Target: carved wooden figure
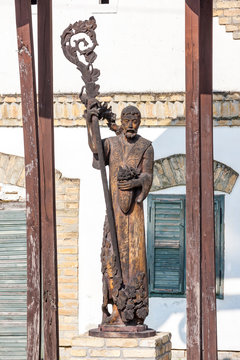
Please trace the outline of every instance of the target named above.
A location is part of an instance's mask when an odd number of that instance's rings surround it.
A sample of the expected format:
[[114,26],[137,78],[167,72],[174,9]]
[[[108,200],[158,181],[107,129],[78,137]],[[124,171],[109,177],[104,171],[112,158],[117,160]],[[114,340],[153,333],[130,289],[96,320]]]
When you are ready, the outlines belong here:
[[[141,119],[141,115],[138,109],[132,106],[127,106],[122,112],[121,118],[122,124],[121,129],[118,129],[118,136],[108,138],[103,140],[104,156],[106,165],[109,165],[109,181],[115,221],[122,274],[122,278],[118,276],[117,270],[115,264],[115,256],[112,250],[107,216],[105,221],[102,250],[103,296],[103,318],[102,325],[110,324],[113,325],[132,325],[130,326],[142,325],[148,313],[148,291],[147,280],[143,206],[142,202],[146,197],[150,189],[152,183],[153,165],[153,149],[151,142],[138,135],[137,132]],[[96,145],[91,134],[91,113],[87,117],[89,132],[89,145],[95,156],[94,166],[97,167],[96,154]],[[113,306],[111,315],[108,311],[107,304],[112,304]]]
[[[102,251],[101,256],[103,280],[103,301],[102,310],[103,314],[102,323],[98,329],[90,330],[89,334],[94,336],[115,337],[119,336],[128,337],[145,337],[155,335],[155,331],[148,329],[144,322],[148,312],[148,289],[145,242],[143,203],[151,187],[153,175],[153,148],[150,142],[137,134],[141,119],[140,111],[135,106],[127,106],[121,113],[121,127],[115,123],[116,117],[106,103],[101,104],[96,98],[99,93],[99,87],[96,82],[100,74],[99,70],[93,68],[92,64],[96,57],[94,50],[97,45],[95,31],[96,25],[95,20],[92,16],[89,20],[77,22],[66,29],[62,36],[62,46],[65,56],[76,65],[81,72],[85,85],[80,94],[80,98],[86,107],[85,116],[87,124],[89,145],[93,153],[93,166],[101,170],[107,213],[104,226]],[[101,140],[98,123],[99,119],[106,119],[109,127],[118,135]],[[75,46],[73,46],[72,37],[80,33],[88,34],[92,43],[90,47],[82,50],[78,47],[81,42],[85,47],[89,45],[85,38],[74,40]],[[109,165],[109,190],[108,187],[105,166]],[[79,55],[84,55],[87,65],[79,61]],[[112,305],[112,310],[110,314],[108,305]]]

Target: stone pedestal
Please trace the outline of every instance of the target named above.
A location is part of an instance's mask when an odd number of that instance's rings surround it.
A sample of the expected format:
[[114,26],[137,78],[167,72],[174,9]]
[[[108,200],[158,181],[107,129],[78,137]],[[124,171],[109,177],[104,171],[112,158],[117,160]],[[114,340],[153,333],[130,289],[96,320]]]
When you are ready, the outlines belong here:
[[156,336],[144,339],[140,338],[129,339],[117,338],[105,338],[93,337],[86,334],[77,337],[72,340],[71,360],[91,360],[89,359],[98,360],[111,360],[115,359],[128,360],[144,359],[149,360],[171,360],[171,334],[166,332],[158,332]]

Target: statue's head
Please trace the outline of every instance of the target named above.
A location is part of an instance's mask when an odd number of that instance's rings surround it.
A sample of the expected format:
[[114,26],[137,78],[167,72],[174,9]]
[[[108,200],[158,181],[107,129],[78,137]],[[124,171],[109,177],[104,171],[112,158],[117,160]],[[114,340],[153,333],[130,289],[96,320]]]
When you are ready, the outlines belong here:
[[134,106],[131,105],[126,107],[122,110],[121,116],[121,120],[123,132],[126,137],[126,138],[131,139],[135,137],[137,133],[141,120],[141,114],[139,110]]

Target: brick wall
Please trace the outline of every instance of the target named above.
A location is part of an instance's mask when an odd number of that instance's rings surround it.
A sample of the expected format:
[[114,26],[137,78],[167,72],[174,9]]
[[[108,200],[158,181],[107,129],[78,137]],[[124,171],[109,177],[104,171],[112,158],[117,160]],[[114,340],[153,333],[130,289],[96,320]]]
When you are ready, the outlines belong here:
[[141,339],[137,338],[133,339],[109,338],[101,338],[91,337],[86,334],[75,338],[72,343],[72,348],[69,352],[71,356],[71,360],[75,360],[80,359],[84,360],[97,359],[101,360],[108,359],[129,359],[166,360],[171,360],[171,333],[158,332],[156,336],[149,338]]
[[[184,93],[148,93],[144,94],[110,94],[102,95],[99,99],[107,102],[112,106],[113,110],[117,115],[117,121],[120,122],[120,115],[123,108],[130,104],[137,106],[141,112],[142,116],[142,126],[185,126],[185,97]],[[240,92],[229,93],[219,92],[213,94],[213,122],[214,126],[240,126]],[[71,127],[82,126],[87,126],[83,117],[84,107],[81,103],[77,95],[54,95],[54,120],[55,126]],[[0,126],[5,126],[18,127],[22,126],[21,103],[21,97],[16,95],[6,96],[2,95],[0,98]],[[105,121],[102,125],[106,126]]]
[[[165,158],[154,160],[153,183],[150,191],[156,191],[176,186],[186,185],[186,154],[176,154]],[[237,179],[239,175],[238,173],[228,166],[224,164],[214,160],[214,188],[215,190],[224,192],[229,194],[232,191]]]
[[224,25],[227,32],[232,32],[233,34],[233,39],[238,40],[236,39],[240,39],[240,0],[215,0],[214,3],[214,10],[213,15],[219,17],[219,23],[220,25]]
[[56,172],[56,207],[57,229],[58,275],[59,305],[59,314],[60,346],[64,348],[71,346],[72,338],[78,334],[78,278],[78,232],[79,210],[79,197],[80,183],[79,179],[71,179],[63,178],[60,172]]

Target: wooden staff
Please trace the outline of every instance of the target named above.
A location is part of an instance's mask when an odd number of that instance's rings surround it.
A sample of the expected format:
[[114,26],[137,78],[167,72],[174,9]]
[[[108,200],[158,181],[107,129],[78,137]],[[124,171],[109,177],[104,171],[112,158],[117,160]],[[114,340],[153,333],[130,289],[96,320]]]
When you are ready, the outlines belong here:
[[[93,16],[89,20],[79,21],[68,26],[64,31],[61,37],[61,43],[64,55],[71,62],[77,65],[77,69],[81,72],[83,81],[84,81],[85,85],[82,89],[80,96],[81,101],[88,107],[89,101],[95,99],[99,94],[99,90],[100,86],[96,84],[97,81],[100,74],[99,70],[93,68],[92,64],[95,60],[97,56],[94,50],[97,45],[96,35],[95,30],[97,26]],[[116,265],[119,277],[121,277],[121,269],[119,253],[117,239],[114,216],[111,197],[108,186],[104,156],[99,126],[99,118],[94,114],[91,119],[92,123],[93,134],[95,138],[97,146],[98,157],[100,168],[105,201],[108,220],[111,237],[111,241],[116,260]],[[84,38],[72,41],[72,36],[83,33],[88,36],[93,46],[87,47],[89,45],[88,41]],[[78,54],[85,57],[86,65],[78,59]],[[82,51],[79,46],[82,42],[85,47]],[[110,109],[106,108],[106,112],[110,113]]]

